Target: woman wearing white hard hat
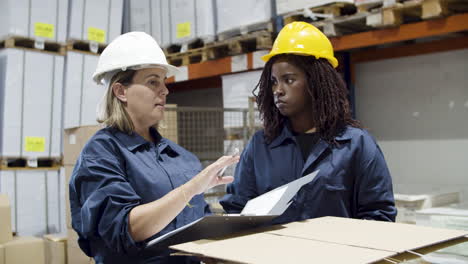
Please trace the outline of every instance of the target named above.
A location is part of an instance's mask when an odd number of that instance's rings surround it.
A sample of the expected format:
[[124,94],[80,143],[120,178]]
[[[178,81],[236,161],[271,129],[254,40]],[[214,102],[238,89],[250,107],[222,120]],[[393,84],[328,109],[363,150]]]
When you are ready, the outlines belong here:
[[97,263],[192,263],[193,259],[168,257],[168,249],[159,255],[145,254],[146,241],[165,234],[194,221],[209,213],[209,209],[203,198],[202,193],[213,186],[232,182],[232,177],[217,177],[218,172],[224,167],[238,162],[240,156],[224,156],[203,170],[199,160],[190,152],[160,135],[157,130],[157,126],[164,116],[164,106],[169,92],[164,83],[166,78],[174,74],[178,69],[167,63],[165,56],[158,44],[152,37],[142,32],[130,32],[120,36],[110,43],[100,56],[96,71],[93,76],[94,80],[107,86],[107,91],[98,110],[98,120],[106,126],[92,137],[83,149],[78,159],[70,181],[70,195],[72,226],[79,236],[79,245],[84,252],[95,259]]

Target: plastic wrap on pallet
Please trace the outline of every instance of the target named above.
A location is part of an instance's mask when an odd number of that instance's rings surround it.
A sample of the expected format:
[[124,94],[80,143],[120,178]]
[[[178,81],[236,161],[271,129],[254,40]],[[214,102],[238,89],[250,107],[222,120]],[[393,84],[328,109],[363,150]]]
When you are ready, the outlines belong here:
[[[356,1],[354,0],[317,0],[313,1],[307,0],[275,0],[276,2],[276,6],[277,14],[279,15],[283,15],[287,13],[300,10],[306,8],[311,8],[336,3],[348,3],[352,4]],[[368,1],[370,0],[366,0],[364,1]],[[355,0],[358,1],[360,0]],[[376,0],[371,0],[374,1]]]
[[215,33],[214,4],[213,0],[172,0],[169,2],[170,6],[170,12],[171,44],[183,44],[191,41],[195,39],[200,38],[208,42],[214,40]]
[[130,0],[126,2],[127,6],[127,11],[124,16],[124,32],[137,31],[146,32],[155,38],[160,45],[164,47],[170,44],[169,9],[169,0]]
[[9,198],[12,210],[12,229],[18,236],[40,236],[47,233],[56,233],[63,232],[66,227],[65,220],[65,193],[64,189],[66,185],[64,181],[64,174],[57,170],[9,170],[5,171],[0,171],[0,193],[6,193]]
[[123,5],[123,0],[104,0],[96,1],[75,0],[71,1],[69,29],[68,39],[75,40],[91,41],[99,43],[107,44],[122,33]]
[[64,43],[66,39],[68,11],[68,1],[46,0],[0,0],[0,38],[3,39],[9,36],[19,36],[58,42]]
[[67,53],[65,72],[64,121],[64,129],[82,126],[93,125],[97,125],[96,116],[96,112],[97,106],[101,99],[105,91],[104,87],[93,82],[91,77],[96,67],[98,59],[97,55],[71,51]]
[[267,22],[273,17],[274,13],[271,0],[257,0],[259,1],[245,0],[230,1],[222,0],[216,0],[217,33],[223,33],[223,32],[237,29],[241,29],[250,25],[260,23]]
[[62,126],[62,95],[64,64],[64,57],[47,53],[17,49],[5,49],[0,52],[0,105],[0,153],[1,157],[21,157],[28,158],[61,157]]

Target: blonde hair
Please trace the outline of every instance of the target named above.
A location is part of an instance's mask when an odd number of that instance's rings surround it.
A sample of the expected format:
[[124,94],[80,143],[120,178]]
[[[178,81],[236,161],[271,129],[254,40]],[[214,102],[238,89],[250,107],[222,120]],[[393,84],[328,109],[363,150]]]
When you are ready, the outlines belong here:
[[119,83],[125,86],[127,86],[131,84],[133,80],[136,70],[128,70],[124,71],[121,71],[115,74],[111,79],[109,83],[103,103],[104,105],[102,106],[104,111],[102,115],[98,116],[97,121],[106,125],[107,126],[115,128],[125,133],[130,134],[134,132],[134,125],[131,119],[124,106],[124,103],[116,97],[113,91],[112,87],[115,83]]

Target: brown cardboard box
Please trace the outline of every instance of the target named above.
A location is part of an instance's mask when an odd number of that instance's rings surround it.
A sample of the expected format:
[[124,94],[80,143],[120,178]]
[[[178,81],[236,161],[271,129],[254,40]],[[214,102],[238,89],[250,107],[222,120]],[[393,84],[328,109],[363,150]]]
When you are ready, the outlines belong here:
[[78,239],[78,234],[72,229],[68,229],[67,248],[67,256],[68,264],[89,264],[94,263],[94,260],[83,253],[83,252],[80,248],[77,241]]
[[41,264],[45,264],[45,260],[44,243],[43,239],[34,237],[14,237],[12,241],[3,244],[4,248],[4,254],[5,264],[21,264],[28,263]]
[[5,264],[5,259],[4,246],[0,244],[0,264]]
[[13,240],[12,239],[11,217],[11,208],[9,200],[7,195],[5,194],[0,194],[0,244]]
[[[85,126],[67,129],[65,129],[64,144],[64,154],[63,165],[74,165],[82,149],[89,139],[99,130],[104,127],[99,125],[94,126]],[[165,113],[165,118],[158,130],[162,136],[168,138],[176,143],[178,142],[177,123],[177,112],[175,103],[166,105],[167,110]]]
[[422,226],[385,222],[333,217],[322,217],[299,222],[295,222],[280,226],[275,226],[248,233],[232,235],[224,239],[220,238],[213,240],[202,240],[176,245],[170,247],[182,252],[199,255],[229,262],[253,263],[258,264],[267,263],[271,264],[278,263],[303,263],[307,262],[320,263],[372,263],[382,261],[389,258],[402,260],[416,256],[405,252],[414,251],[427,253],[436,250],[440,246],[467,241],[468,231],[429,228]]
[[45,259],[47,264],[66,264],[67,262],[66,252],[67,252],[66,248],[67,236],[63,234],[50,234],[44,235],[45,247]]
[[69,195],[69,182],[71,177],[72,171],[73,173],[74,166],[70,165],[66,165],[64,166],[65,170],[65,205],[66,221],[66,225],[68,229],[71,229],[72,228],[71,221],[71,213]]
[[102,126],[85,126],[81,127],[66,129],[65,128],[64,145],[64,157],[63,161],[64,165],[74,165],[82,149],[87,142],[96,132],[102,128]]

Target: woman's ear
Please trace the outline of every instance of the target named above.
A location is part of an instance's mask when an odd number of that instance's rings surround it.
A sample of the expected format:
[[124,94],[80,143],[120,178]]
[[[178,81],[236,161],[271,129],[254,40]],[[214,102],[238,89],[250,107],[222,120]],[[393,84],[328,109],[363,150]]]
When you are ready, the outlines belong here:
[[126,91],[127,90],[125,86],[120,83],[117,82],[112,85],[112,90],[114,94],[119,100],[123,102],[127,102]]

